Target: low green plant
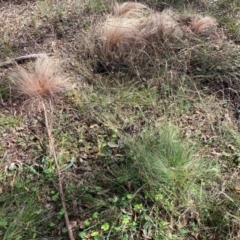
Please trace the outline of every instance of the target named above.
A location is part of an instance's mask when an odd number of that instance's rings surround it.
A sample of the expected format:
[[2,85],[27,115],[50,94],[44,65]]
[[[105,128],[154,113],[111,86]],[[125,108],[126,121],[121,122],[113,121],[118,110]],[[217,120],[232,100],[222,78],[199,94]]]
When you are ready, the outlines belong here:
[[30,183],[20,181],[16,181],[12,189],[11,193],[5,194],[0,195],[0,238],[4,240],[21,239],[34,239],[41,235],[41,229],[45,224],[47,218],[49,217],[46,209],[43,208],[42,203],[38,199],[38,189],[35,187],[30,187]]
[[209,172],[217,170],[211,166],[211,161],[208,166],[203,164],[207,164],[194,156],[192,150],[179,136],[178,130],[173,126],[167,124],[164,126],[160,126],[158,130],[146,130],[128,142],[129,149],[134,161],[133,167],[137,168],[140,175],[146,176],[149,180],[149,184],[154,185],[158,187],[163,184],[166,184],[184,189],[185,186],[192,183],[192,179],[196,179],[194,182],[199,180]]
[[220,180],[220,170],[218,164],[214,159],[210,161],[197,156],[194,152],[193,149],[186,140],[182,139],[177,129],[173,125],[166,123],[165,125],[157,126],[153,129],[148,129],[136,136],[127,138],[127,154],[130,158],[127,168],[129,173],[127,181],[134,182],[142,185],[146,196],[154,201],[159,211],[167,211],[172,217],[175,216],[177,220],[184,218],[186,213],[194,215],[194,221],[199,222],[208,217],[204,212],[210,211],[216,201],[209,190]]
[[18,126],[20,123],[20,119],[16,117],[9,116],[7,117],[1,114],[0,115],[0,132],[1,132],[7,129],[7,128],[14,127]]

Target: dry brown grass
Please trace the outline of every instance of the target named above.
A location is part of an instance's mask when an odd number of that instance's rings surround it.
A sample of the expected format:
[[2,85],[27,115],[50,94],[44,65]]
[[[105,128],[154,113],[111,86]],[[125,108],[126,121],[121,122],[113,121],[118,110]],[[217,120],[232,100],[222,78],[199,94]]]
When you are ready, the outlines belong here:
[[[132,48],[137,46],[134,44],[145,43],[150,36],[152,41],[147,43],[149,44],[153,41],[159,41],[159,36],[167,39],[176,38],[182,38],[183,34],[182,26],[179,23],[181,19],[180,15],[176,12],[170,9],[167,9],[161,12],[155,12],[143,4],[134,2],[127,2],[120,4],[116,3],[112,15],[107,15],[104,21],[97,25],[97,36],[101,43],[102,41],[103,50],[107,51],[108,46],[110,51],[120,48],[122,52],[125,47],[131,45]],[[189,23],[191,31],[198,34],[210,34],[217,29],[217,20],[211,17],[203,17],[199,15],[190,16],[190,23]]]
[[132,17],[138,15],[138,13],[142,13],[150,10],[146,5],[140,3],[134,2],[126,2],[121,4],[117,3],[116,3],[113,9],[113,14],[117,16],[123,15],[127,16],[131,16]]
[[117,46],[117,44],[120,48],[120,44],[124,45],[128,45],[134,43],[139,42],[143,40],[139,26],[142,19],[140,18],[137,19],[133,18],[120,18],[112,16],[109,16],[105,22],[103,23],[101,31],[101,39],[104,43]]
[[140,3],[126,2],[121,4],[116,4],[112,13],[105,16],[103,20],[98,23],[92,28],[91,37],[93,37],[92,41],[86,44],[93,57],[93,68],[95,72],[106,72],[121,68],[126,68],[131,69],[134,73],[136,70],[136,66],[142,66],[141,69],[145,68],[142,65],[146,66],[151,59],[159,58],[159,55],[167,51],[168,47],[174,43],[176,39],[182,38],[182,30],[179,23],[180,17],[177,13],[170,9],[165,10],[161,12],[157,12]]
[[128,2],[121,4],[116,4],[114,10],[113,15],[108,15],[105,20],[96,27],[97,31],[97,36],[99,44],[102,54],[108,55],[114,52],[115,53],[118,51],[127,52],[131,49],[136,48],[143,47],[159,40],[159,37],[168,38],[178,38],[182,36],[182,31],[178,23],[177,19],[178,15],[172,10],[167,10],[160,13],[155,12],[143,4],[130,2]]
[[15,71],[9,76],[17,91],[17,92],[30,98],[35,98],[53,97],[59,93],[65,91],[67,87],[67,80],[62,74],[60,67],[60,62],[58,59],[50,58],[44,55],[37,59],[32,68],[24,68],[17,64]]
[[218,26],[216,19],[215,19],[212,17],[208,16],[204,17],[197,15],[193,16],[192,16],[190,20],[190,27],[191,29],[194,33],[208,35],[216,31],[217,29],[217,24]]
[[120,4],[116,4],[112,14],[106,15],[104,19],[97,24],[92,32],[94,37],[92,47],[89,48],[94,58],[93,65],[95,69],[101,66],[99,71],[107,71],[118,68],[126,67],[135,69],[135,66],[139,66],[143,69],[142,65],[153,59],[158,59],[160,55],[165,55],[170,53],[175,54],[175,50],[184,45],[188,40],[192,40],[193,32],[199,36],[207,36],[206,40],[219,38],[217,22],[213,17],[202,17],[201,15],[193,14],[187,16],[171,9],[166,9],[161,12],[157,12],[140,3],[128,2]]
[[148,18],[146,20],[143,27],[142,26],[141,32],[142,36],[148,37],[153,36],[161,36],[169,38],[181,38],[182,34],[182,31],[176,19],[177,18],[177,14],[171,10],[167,10],[160,13],[154,13],[150,14]]

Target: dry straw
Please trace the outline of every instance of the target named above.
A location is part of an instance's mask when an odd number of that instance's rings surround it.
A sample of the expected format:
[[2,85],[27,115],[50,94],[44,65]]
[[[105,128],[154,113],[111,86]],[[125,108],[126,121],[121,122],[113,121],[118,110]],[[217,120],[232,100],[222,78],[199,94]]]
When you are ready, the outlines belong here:
[[10,79],[13,83],[17,91],[22,95],[24,95],[30,98],[37,98],[54,97],[59,93],[64,91],[67,87],[67,79],[63,75],[61,71],[60,65],[60,61],[57,59],[51,58],[45,55],[43,55],[37,59],[32,68],[24,68],[19,65],[16,66],[14,73],[10,75]]

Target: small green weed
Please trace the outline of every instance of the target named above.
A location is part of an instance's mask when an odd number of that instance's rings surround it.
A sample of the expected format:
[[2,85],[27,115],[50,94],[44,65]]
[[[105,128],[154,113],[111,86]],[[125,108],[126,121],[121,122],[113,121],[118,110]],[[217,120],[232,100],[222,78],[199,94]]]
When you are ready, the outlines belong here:
[[0,115],[0,132],[1,132],[7,129],[8,128],[19,126],[20,122],[21,122],[20,118],[16,117],[9,116],[7,117],[1,114]]

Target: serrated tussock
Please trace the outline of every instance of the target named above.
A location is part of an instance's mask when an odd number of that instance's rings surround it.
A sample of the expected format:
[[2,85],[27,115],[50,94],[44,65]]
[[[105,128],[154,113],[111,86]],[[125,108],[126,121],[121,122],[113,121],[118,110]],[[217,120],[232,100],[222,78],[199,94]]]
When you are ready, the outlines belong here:
[[58,93],[66,91],[67,86],[67,79],[63,76],[60,65],[60,61],[57,59],[48,57],[47,55],[43,55],[38,58],[32,67],[27,68],[17,65],[13,73],[9,76],[17,91],[21,95],[26,96],[30,98],[47,97],[55,97]]

